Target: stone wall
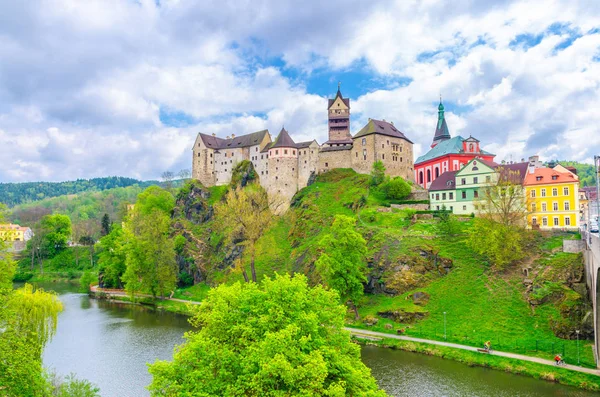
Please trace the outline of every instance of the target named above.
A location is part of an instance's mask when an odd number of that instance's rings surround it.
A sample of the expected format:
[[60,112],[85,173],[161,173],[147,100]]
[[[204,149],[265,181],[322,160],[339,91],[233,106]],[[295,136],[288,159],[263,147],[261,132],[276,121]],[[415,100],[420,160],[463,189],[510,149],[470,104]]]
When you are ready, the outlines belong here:
[[373,164],[377,159],[376,157],[375,134],[371,134],[361,138],[354,139],[351,157],[351,166],[357,173],[366,174],[370,174]]
[[414,181],[413,145],[405,140],[384,135],[371,134],[364,137],[355,139],[351,157],[352,163],[352,167],[356,172],[364,174],[369,174],[375,161],[379,160],[383,162],[386,168],[386,174],[392,177],[399,176],[408,181]]
[[429,210],[429,205],[427,204],[391,204],[390,206],[391,208],[404,209],[413,209],[419,211],[424,211]]
[[269,177],[267,183],[262,185],[267,191],[271,200],[277,201],[276,206],[279,212],[284,211],[289,207],[289,202],[298,189],[298,162],[297,157],[269,157],[268,164]]
[[350,168],[351,160],[350,162],[351,150],[343,149],[345,150],[325,151],[320,151],[318,158],[318,173],[323,173],[331,170],[337,168]]
[[193,148],[192,171],[193,178],[198,180],[205,186],[212,186],[215,184],[214,177],[214,150],[205,146],[199,135]]
[[564,239],[563,242],[563,252],[572,253],[579,253],[584,251],[586,247],[586,244],[584,240],[572,240]]
[[299,149],[298,164],[298,189],[301,189],[307,186],[307,183],[312,173],[317,173],[318,166],[319,152],[319,147],[317,143],[313,142],[308,148]]

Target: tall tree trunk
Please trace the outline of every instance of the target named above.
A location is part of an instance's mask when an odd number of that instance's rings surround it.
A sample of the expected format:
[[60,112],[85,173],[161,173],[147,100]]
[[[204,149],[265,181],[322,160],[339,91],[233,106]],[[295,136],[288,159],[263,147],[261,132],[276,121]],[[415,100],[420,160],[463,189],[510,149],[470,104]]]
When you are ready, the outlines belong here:
[[360,317],[357,306],[351,301],[350,300],[350,304],[351,304],[355,314],[355,320],[359,320],[360,318]]
[[257,279],[255,267],[255,258],[254,251],[251,255],[251,268],[252,278],[253,282],[257,283]]
[[94,265],[93,256],[94,250],[93,246],[90,246],[90,258],[91,266],[93,269]]
[[242,264],[241,268],[242,270],[242,274],[246,283],[248,283],[250,281],[247,274],[246,270]]

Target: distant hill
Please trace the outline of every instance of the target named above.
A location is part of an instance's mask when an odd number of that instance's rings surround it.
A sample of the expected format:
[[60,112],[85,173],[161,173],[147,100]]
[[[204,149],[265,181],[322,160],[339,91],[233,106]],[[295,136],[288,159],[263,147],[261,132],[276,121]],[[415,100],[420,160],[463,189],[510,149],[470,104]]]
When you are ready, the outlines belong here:
[[577,171],[578,176],[580,180],[580,187],[591,186],[596,186],[595,172],[594,167],[592,164],[581,163],[573,161],[556,161],[564,166],[570,166],[574,167]]
[[119,177],[108,177],[88,179],[79,179],[75,181],[59,182],[37,182],[15,183],[0,183],[0,202],[12,207],[19,204],[28,203],[59,196],[76,194],[84,192],[99,191],[120,187],[126,187],[136,185],[142,187],[146,187],[155,184],[160,184],[156,181],[141,181],[133,178]]

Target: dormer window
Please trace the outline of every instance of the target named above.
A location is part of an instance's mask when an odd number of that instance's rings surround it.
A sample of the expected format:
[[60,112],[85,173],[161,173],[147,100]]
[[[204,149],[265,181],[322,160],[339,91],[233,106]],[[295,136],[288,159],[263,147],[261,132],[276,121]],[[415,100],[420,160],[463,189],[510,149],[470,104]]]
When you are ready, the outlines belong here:
[[537,176],[536,179],[536,181],[541,181],[542,179],[542,177],[541,176]]
[[556,175],[552,175],[552,180],[557,180],[558,178],[558,176]]

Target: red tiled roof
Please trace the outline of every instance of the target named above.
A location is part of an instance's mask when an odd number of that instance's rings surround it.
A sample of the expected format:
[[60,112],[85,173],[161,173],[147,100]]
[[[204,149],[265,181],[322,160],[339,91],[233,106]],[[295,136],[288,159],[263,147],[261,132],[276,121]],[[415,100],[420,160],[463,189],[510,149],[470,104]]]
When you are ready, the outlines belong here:
[[577,182],[576,176],[569,172],[559,172],[553,169],[549,168],[536,168],[533,173],[527,172],[525,179],[525,186],[538,185],[551,184],[570,183]]

